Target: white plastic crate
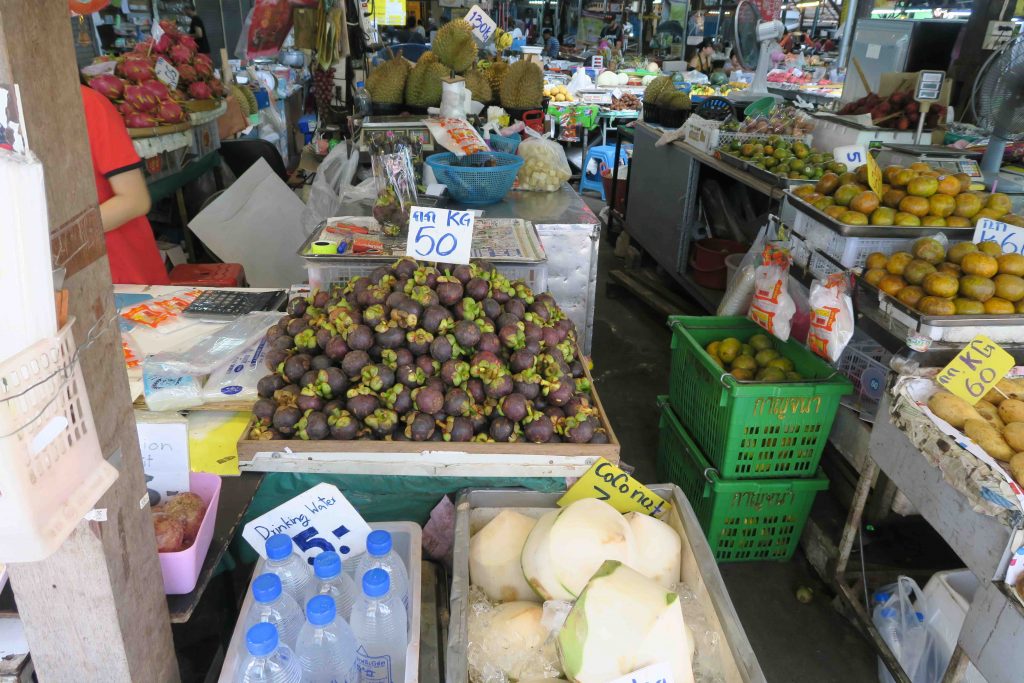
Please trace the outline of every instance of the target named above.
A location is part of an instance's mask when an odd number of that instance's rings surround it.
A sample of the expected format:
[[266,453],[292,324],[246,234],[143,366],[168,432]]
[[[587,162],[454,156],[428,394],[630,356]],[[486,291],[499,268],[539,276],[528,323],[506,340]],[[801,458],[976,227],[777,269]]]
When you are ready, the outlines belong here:
[[837,233],[805,213],[797,211],[793,227],[793,231],[802,237],[806,243],[810,252],[816,249],[827,255],[846,268],[863,267],[868,255],[875,252],[880,252],[888,255],[901,250],[908,251],[915,240],[908,238],[883,238],[847,237]]
[[867,419],[873,420],[885,390],[892,354],[871,339],[859,332],[855,332],[855,336],[844,350],[837,364],[837,369],[853,383],[854,392],[841,398],[841,404],[858,412]]
[[29,562],[43,560],[57,549],[117,477],[117,471],[103,459],[75,348],[70,321],[57,335],[40,341],[0,365],[0,562]]
[[[368,276],[376,267],[391,265],[397,258],[391,257],[383,259],[361,260],[341,263],[336,261],[318,263],[312,258],[305,260],[310,288],[323,289],[333,284],[344,283],[355,277]],[[492,263],[497,270],[511,280],[523,280],[536,293],[547,291],[547,262],[535,263]],[[442,263],[439,267],[443,270],[445,266]]]

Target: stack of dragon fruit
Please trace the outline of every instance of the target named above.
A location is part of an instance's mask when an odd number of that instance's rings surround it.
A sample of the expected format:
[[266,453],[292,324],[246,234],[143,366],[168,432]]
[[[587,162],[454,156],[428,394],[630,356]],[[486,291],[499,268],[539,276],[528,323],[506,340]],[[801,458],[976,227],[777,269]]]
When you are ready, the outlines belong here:
[[[181,103],[189,99],[202,100],[224,96],[223,84],[214,77],[213,63],[209,55],[197,53],[197,44],[193,38],[180,32],[172,22],[160,21],[164,33],[158,41],[151,38],[137,44],[131,52],[118,59],[114,74],[103,74],[90,79],[88,85],[115,103],[128,128],[146,128],[188,122],[188,113]],[[155,69],[158,57],[163,57],[177,69],[179,76],[177,88],[171,89],[156,77]]]

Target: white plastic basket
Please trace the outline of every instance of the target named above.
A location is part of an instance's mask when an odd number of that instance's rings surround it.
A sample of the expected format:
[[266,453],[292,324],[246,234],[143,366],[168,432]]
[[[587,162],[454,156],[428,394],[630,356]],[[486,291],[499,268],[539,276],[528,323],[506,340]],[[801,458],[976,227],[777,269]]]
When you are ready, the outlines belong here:
[[836,233],[807,214],[797,211],[792,230],[803,237],[811,251],[816,249],[834,259],[846,268],[863,267],[868,255],[875,252],[880,252],[888,255],[901,250],[909,251],[915,239],[905,238],[882,238],[848,237]]
[[853,383],[854,393],[841,398],[841,404],[859,412],[863,416],[873,421],[886,386],[892,354],[871,339],[859,332],[855,332],[855,336],[844,350],[837,363],[837,369]]
[[71,332],[72,320],[56,336],[45,339],[0,364],[0,562],[26,562],[43,560],[56,550],[117,477],[117,471],[103,459]]

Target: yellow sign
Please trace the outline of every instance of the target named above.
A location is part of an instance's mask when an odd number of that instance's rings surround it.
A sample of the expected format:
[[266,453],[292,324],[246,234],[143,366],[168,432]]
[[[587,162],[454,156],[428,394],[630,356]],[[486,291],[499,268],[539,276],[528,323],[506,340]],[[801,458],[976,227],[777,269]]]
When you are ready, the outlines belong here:
[[194,411],[189,414],[188,430],[191,471],[204,472],[226,476],[235,476],[239,475],[237,448],[237,441],[245,430],[251,414],[242,412]]
[[882,189],[883,183],[883,175],[881,170],[874,158],[869,152],[866,156],[866,160],[868,180],[868,184],[873,192],[880,197],[883,193]]
[[657,518],[661,517],[672,507],[669,503],[614,465],[602,458],[597,461],[565,494],[557,503],[561,508],[583,498],[596,498],[607,502],[621,513],[638,512]]
[[395,26],[405,26],[407,20],[406,5],[406,0],[377,0],[372,4],[373,10],[373,19],[378,25]]
[[938,384],[973,406],[994,386],[1004,377],[1014,365],[1013,357],[985,335],[978,335],[966,346],[958,354],[936,377]]

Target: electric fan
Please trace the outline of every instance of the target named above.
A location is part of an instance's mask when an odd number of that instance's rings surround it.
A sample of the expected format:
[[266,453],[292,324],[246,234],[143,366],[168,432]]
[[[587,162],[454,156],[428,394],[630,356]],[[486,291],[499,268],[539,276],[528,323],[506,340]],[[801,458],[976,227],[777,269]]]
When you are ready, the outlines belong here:
[[744,69],[754,71],[755,75],[751,86],[743,92],[743,99],[755,99],[767,96],[767,75],[771,67],[771,44],[783,37],[784,25],[780,20],[761,21],[761,14],[756,4],[750,0],[741,0],[736,8],[733,32],[737,54]]
[[[971,103],[976,123],[980,127],[991,132],[988,145],[981,164],[986,186],[990,187],[997,179],[1006,144],[1019,136],[1024,129],[1024,36],[1019,36],[992,54],[984,65],[972,91]],[[1000,189],[1004,189],[1007,181],[1002,179]]]

